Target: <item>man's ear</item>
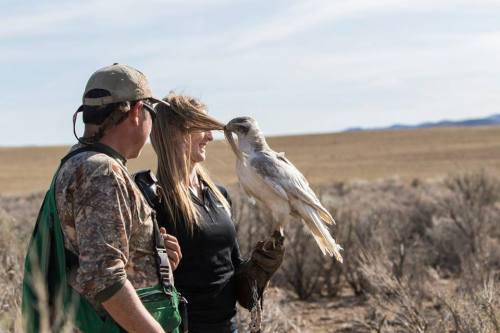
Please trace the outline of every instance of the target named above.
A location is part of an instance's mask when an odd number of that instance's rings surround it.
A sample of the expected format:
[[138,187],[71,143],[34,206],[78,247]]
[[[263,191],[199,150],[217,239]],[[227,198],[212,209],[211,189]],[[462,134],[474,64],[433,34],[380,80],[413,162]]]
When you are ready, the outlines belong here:
[[143,106],[143,102],[141,101],[137,101],[139,102],[136,102],[132,109],[129,112],[129,120],[133,122],[133,124],[137,126],[141,123],[142,112]]

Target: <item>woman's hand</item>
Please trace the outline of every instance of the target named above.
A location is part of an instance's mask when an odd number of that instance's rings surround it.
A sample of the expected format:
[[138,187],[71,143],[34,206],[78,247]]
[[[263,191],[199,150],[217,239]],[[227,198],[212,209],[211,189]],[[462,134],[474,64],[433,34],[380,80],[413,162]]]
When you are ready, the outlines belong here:
[[173,270],[176,270],[182,258],[182,255],[180,247],[177,238],[171,235],[167,234],[166,229],[163,227],[160,228],[160,233],[164,241],[164,243],[169,259],[170,264]]

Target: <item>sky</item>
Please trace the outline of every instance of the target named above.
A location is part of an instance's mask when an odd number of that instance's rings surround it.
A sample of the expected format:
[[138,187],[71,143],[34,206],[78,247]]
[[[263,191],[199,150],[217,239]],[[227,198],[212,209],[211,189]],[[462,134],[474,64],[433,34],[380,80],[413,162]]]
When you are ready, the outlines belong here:
[[71,127],[71,116],[81,103],[81,96],[87,80],[94,71],[115,62],[128,64],[141,70],[148,76],[155,96],[163,97],[171,90],[201,98],[208,106],[210,114],[225,122],[235,117],[245,115],[254,117],[266,135],[280,135],[335,132],[354,127],[379,127],[399,123],[411,124],[446,119],[464,119],[500,113],[500,0],[307,0],[265,0],[185,0],[33,1],[3,0],[0,4],[0,103],[2,118],[0,134],[0,146],[61,145],[75,142]]

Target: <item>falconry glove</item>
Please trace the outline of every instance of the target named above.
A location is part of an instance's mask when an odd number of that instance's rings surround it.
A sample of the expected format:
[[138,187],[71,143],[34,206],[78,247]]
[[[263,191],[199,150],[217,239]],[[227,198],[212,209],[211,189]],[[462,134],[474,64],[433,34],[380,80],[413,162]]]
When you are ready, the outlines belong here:
[[236,275],[237,293],[237,299],[239,304],[250,311],[255,307],[256,303],[260,302],[264,291],[270,279],[281,265],[283,258],[285,249],[284,242],[284,237],[281,233],[276,231],[271,237],[264,241],[259,241],[254,248],[249,259],[242,263]]

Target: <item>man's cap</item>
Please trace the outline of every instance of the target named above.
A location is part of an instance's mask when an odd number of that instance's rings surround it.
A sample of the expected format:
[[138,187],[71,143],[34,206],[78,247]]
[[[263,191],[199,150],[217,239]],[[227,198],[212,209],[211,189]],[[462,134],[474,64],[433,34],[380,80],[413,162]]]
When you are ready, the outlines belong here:
[[154,120],[156,113],[156,105],[161,104],[170,107],[169,103],[157,98],[153,97],[149,83],[145,75],[138,70],[130,66],[116,63],[112,65],[102,68],[93,73],[89,79],[85,88],[82,100],[83,104],[76,111],[73,116],[73,132],[75,136],[80,143],[86,143],[78,137],[76,130],[76,124],[78,113],[86,111],[88,107],[98,107],[113,103],[126,102],[143,101],[143,106],[150,111]]
[[[154,103],[168,104],[160,99],[154,98],[148,81],[145,75],[137,69],[127,65],[115,63],[115,64],[102,68],[92,74],[87,83],[82,100],[84,106],[101,106],[112,103],[142,100],[150,100]],[[96,90],[106,91],[105,96],[101,97],[89,97],[88,92]]]

